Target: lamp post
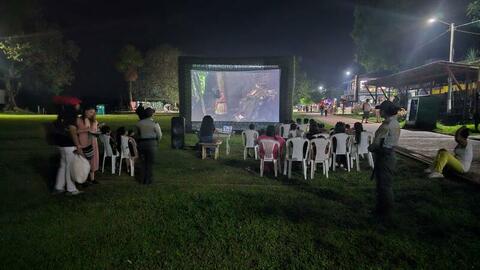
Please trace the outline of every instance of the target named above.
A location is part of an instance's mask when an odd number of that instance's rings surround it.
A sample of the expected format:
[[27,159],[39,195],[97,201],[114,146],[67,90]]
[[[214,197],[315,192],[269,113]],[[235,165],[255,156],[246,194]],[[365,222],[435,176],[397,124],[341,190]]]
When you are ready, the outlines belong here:
[[[430,18],[428,21],[429,24],[436,23],[434,22],[439,22],[449,27],[450,35],[450,39],[449,58],[449,62],[455,62],[453,61],[454,53],[454,34],[457,29],[465,26],[479,22],[480,22],[480,20],[478,20],[463,24],[456,26],[455,23],[448,23],[443,21],[436,18]],[[452,108],[452,79],[450,75],[449,74],[448,81],[448,87],[447,108],[447,112],[450,113]]]

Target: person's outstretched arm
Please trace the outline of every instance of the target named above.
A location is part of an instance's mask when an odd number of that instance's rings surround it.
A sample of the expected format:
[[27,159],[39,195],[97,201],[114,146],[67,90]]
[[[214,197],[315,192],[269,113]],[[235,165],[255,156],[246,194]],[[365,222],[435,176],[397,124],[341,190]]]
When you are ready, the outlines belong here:
[[162,137],[162,132],[160,127],[158,123],[155,123],[155,125],[154,129],[157,136],[157,141],[160,141]]

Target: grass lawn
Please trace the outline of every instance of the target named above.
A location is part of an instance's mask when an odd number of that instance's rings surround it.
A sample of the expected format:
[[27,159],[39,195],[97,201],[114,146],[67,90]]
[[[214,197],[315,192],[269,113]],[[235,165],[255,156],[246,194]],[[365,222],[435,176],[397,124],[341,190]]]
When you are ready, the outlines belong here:
[[[447,126],[442,124],[438,122],[437,123],[437,128],[434,130],[435,132],[450,135],[455,135],[456,130],[457,130],[463,125]],[[465,126],[471,131],[469,132],[473,135],[478,135],[479,133],[475,131],[475,128],[473,124],[469,124]]]
[[[332,269],[390,269],[394,268],[473,269],[480,267],[480,193],[477,187],[467,184],[440,180],[427,181],[421,172],[421,168],[411,161],[400,159],[394,185],[396,200],[396,211],[391,224],[382,225],[370,216],[369,211],[374,205],[374,183],[369,179],[370,173],[365,167],[360,173],[334,172],[328,180],[318,174],[313,181],[302,181],[298,171],[290,181],[283,177],[276,180],[270,177],[260,178],[258,172],[258,161],[251,160],[243,161],[240,135],[232,139],[232,153],[227,158],[223,147],[220,160],[199,160],[193,150],[173,150],[169,148],[169,116],[157,117],[165,134],[158,151],[154,185],[143,186],[127,175],[97,174],[101,184],[85,188],[85,194],[74,197],[49,195],[48,186],[54,180],[55,166],[53,157],[56,150],[44,142],[41,122],[53,120],[53,116],[0,116],[0,167],[2,174],[0,181],[0,269],[190,269],[195,268],[228,269],[307,269],[327,268]],[[132,126],[136,120],[132,114],[99,117],[101,122],[106,122],[114,129],[121,125]],[[187,135],[187,145],[193,145],[195,140],[193,135]]]

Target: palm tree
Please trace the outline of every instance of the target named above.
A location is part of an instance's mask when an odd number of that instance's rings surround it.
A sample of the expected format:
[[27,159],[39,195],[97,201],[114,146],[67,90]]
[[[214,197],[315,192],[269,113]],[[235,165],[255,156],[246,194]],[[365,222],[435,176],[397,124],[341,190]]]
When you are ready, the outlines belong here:
[[120,52],[116,65],[116,69],[120,72],[124,74],[124,78],[128,85],[128,90],[130,105],[133,100],[132,91],[133,82],[138,79],[138,69],[143,66],[144,62],[143,56],[140,51],[136,49],[133,45],[126,45]]
[[471,63],[475,62],[478,58],[480,54],[479,50],[478,50],[474,48],[470,48],[467,52],[466,57],[465,55],[465,60],[467,63]]

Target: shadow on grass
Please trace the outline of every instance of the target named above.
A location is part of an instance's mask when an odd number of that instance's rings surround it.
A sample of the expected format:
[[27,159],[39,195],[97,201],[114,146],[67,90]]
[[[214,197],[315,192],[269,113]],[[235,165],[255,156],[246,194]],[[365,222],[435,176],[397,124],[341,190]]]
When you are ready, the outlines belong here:
[[56,180],[57,171],[59,167],[60,161],[60,153],[56,153],[52,154],[46,159],[42,156],[37,154],[30,157],[27,162],[32,165],[34,170],[36,174],[40,175],[42,179],[47,187],[49,191],[53,191]]

